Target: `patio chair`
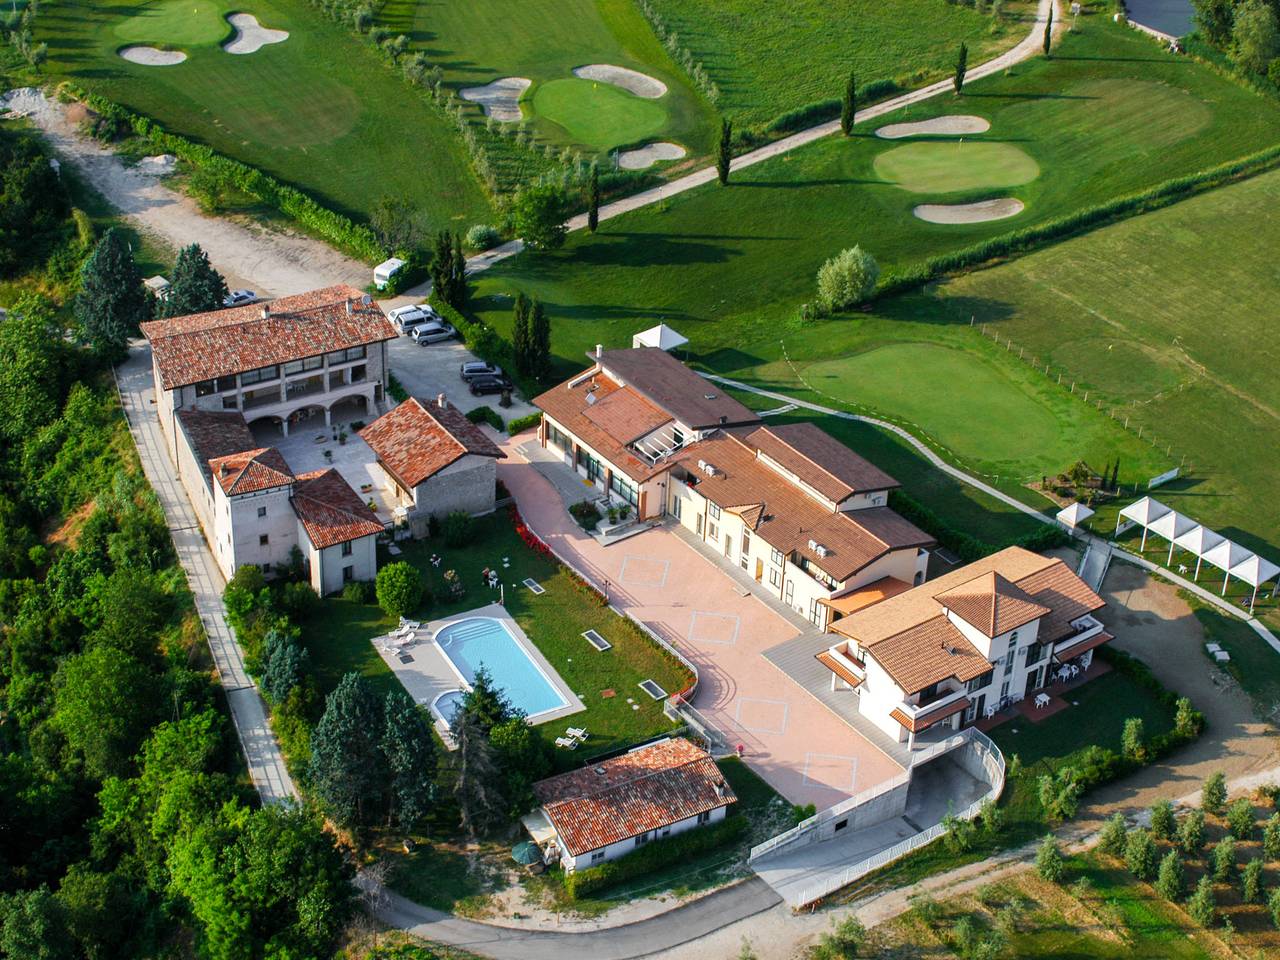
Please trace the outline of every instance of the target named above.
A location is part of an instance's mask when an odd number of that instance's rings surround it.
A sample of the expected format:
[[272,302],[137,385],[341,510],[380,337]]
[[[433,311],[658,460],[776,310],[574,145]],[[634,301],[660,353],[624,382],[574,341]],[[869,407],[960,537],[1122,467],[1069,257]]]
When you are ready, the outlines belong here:
[[555,740],[555,745],[560,748],[571,750],[577,749],[578,741],[574,739],[565,737],[560,737]]
[[568,736],[579,741],[585,741],[588,736],[587,730],[584,728],[578,728],[568,727],[567,732]]

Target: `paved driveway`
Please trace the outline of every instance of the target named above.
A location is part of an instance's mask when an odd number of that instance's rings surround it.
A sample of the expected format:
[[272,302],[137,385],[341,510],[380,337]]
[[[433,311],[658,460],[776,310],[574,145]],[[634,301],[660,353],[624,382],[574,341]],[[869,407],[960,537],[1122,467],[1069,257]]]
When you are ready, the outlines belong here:
[[570,519],[556,490],[518,451],[519,444],[529,440],[528,433],[502,443],[509,459],[498,464],[499,475],[515,498],[527,523],[561,554],[597,582],[608,582],[611,602],[673,643],[699,667],[701,682],[693,704],[733,742],[744,744],[746,761],[788,800],[822,809],[896,775],[902,768],[767,660],[764,651],[796,635],[796,629],[753,596],[740,596],[731,577],[667,530],[652,529],[605,548],[584,533]]
[[427,398],[434,398],[443,392],[455,406],[466,412],[480,405],[487,405],[500,413],[506,421],[536,412],[535,408],[513,396],[513,406],[506,409],[498,407],[499,395],[473,397],[465,383],[460,379],[459,370],[461,363],[477,358],[459,341],[447,341],[421,346],[404,335],[388,344],[388,358],[396,378],[411,395]]

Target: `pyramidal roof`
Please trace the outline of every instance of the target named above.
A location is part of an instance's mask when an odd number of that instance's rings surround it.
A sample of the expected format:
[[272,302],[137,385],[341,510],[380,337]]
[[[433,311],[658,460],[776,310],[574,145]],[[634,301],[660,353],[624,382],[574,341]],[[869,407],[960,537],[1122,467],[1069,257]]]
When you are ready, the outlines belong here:
[[287,462],[275,447],[268,447],[245,451],[209,460],[209,464],[214,480],[220,484],[228,497],[293,484],[294,476]]
[[994,638],[1028,623],[1051,612],[1049,608],[1039,603],[1023,590],[997,572],[991,571],[934,596],[936,600],[989,638]]

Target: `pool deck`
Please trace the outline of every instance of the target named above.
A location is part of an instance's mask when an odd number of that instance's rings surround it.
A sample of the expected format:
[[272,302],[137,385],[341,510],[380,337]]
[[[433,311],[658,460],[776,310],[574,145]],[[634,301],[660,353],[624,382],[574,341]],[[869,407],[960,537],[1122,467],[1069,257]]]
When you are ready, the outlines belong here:
[[[536,714],[532,722],[539,725],[567,717],[586,709],[581,699],[566,683],[501,604],[493,603],[425,624],[417,632],[417,642],[399,655],[382,650],[377,644],[384,637],[376,637],[371,641],[382,658],[416,703],[429,708],[442,693],[466,688],[452,663],[433,638],[439,630],[457,622],[478,618],[490,618],[500,621],[521,646],[541,672],[566,702],[566,706]],[[437,730],[452,749],[452,740],[447,735],[447,725],[433,712],[432,716]],[[401,657],[410,657],[409,662],[403,662]]]

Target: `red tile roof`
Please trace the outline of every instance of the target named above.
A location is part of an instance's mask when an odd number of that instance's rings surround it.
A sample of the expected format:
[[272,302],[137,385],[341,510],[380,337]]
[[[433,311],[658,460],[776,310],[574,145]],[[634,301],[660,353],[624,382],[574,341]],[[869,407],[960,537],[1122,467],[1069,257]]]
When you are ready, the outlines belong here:
[[287,462],[277,449],[269,447],[242,451],[229,455],[212,459],[209,463],[212,476],[228,497],[255,492],[275,487],[289,485],[294,482],[294,476]]
[[741,431],[745,440],[765,455],[793,473],[824,496],[837,503],[854,494],[888,490],[900,486],[895,479],[811,422],[798,422]]
[[686,426],[698,429],[759,423],[760,417],[744,405],[726,394],[722,387],[703,378],[670,354],[656,347],[604,350],[596,363]]
[[362,292],[350,286],[339,285],[271,302],[142,323],[142,332],[151,343],[163,390],[169,390],[217,377],[396,338],[396,331],[376,304],[362,305]]
[[625,444],[633,442],[672,421],[671,417],[634,390],[624,388],[612,391],[594,402],[588,401],[588,407],[582,412],[585,417],[620,443]]
[[906,729],[914,733],[919,733],[931,726],[964,710],[969,706],[970,701],[968,697],[963,697],[936,710],[923,712],[913,719],[901,709],[896,707],[890,711],[890,717],[896,721]]
[[857,687],[864,681],[850,670],[833,655],[828,649],[815,654],[815,658],[824,666],[842,680],[849,684],[853,688]]
[[489,437],[452,405],[411,397],[361,430],[358,434],[373,450],[383,465],[406,490],[410,490],[456,461],[469,454],[499,459],[506,456]]
[[382,533],[384,526],[377,516],[333,467],[299,475],[294,486],[292,506],[312,543],[318,550],[363,537]]
[[934,595],[936,600],[989,638],[995,638],[1020,627],[1049,613],[1049,607],[1035,601],[1023,590],[995,571],[988,571],[963,584]]
[[992,664],[945,615],[940,613],[922,623],[913,625],[896,634],[865,647],[868,656],[874,659],[907,695],[921,691],[933,684],[953,677],[963,683],[980,676],[992,669]]
[[710,755],[685,739],[673,739],[646,746],[599,764],[551,777],[534,784],[533,790],[570,856],[577,856],[730,804],[737,799]]
[[[640,395],[603,374],[599,374],[581,380],[572,387],[567,383],[556,386],[535,398],[532,403],[565,430],[636,482],[642,482],[667,469],[670,464],[662,461],[653,466],[626,447],[627,440],[621,440],[600,424],[590,418],[587,413],[616,393],[628,393],[638,402],[649,403]],[[596,397],[595,403],[587,403],[588,394]]]
[[207,480],[212,476],[209,461],[255,448],[257,443],[242,414],[237,411],[220,412],[191,409],[181,409],[176,411],[177,420],[189,438],[193,453]]

